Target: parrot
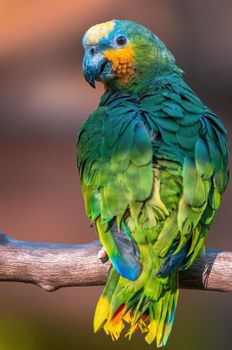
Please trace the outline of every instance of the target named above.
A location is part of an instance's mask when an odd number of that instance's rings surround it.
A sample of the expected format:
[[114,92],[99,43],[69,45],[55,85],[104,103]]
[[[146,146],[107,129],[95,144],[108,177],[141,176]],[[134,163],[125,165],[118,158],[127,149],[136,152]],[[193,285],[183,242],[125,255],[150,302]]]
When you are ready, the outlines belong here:
[[104,84],[104,92],[98,107],[83,123],[79,131],[77,145],[77,162],[86,211],[91,223],[95,226],[100,241],[111,263],[111,267],[106,285],[97,305],[93,323],[94,333],[103,328],[106,334],[111,336],[112,340],[117,340],[122,332],[130,339],[135,331],[140,330],[148,344],[155,343],[158,348],[166,345],[172,328],[179,293],[178,278],[179,272],[188,269],[199,255],[204,254],[205,250],[204,246],[207,234],[214,220],[229,178],[227,133],[223,123],[213,111],[207,107],[183,79],[183,70],[176,65],[175,58],[165,45],[152,31],[141,25],[132,21],[115,19],[92,26],[83,36],[83,73],[87,82],[94,88],[96,80]]

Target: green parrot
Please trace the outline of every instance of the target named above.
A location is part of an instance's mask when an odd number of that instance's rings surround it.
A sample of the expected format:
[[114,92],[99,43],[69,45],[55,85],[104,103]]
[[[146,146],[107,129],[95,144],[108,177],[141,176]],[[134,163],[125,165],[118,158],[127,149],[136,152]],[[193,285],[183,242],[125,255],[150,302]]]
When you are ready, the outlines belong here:
[[122,330],[126,327],[126,335],[130,338],[137,329],[144,333],[147,344],[156,341],[157,347],[165,346],[171,330],[178,298],[178,272],[187,269],[203,251],[207,233],[213,221],[228,181],[228,156],[226,131],[224,125],[183,80],[183,72],[176,64],[173,56],[160,39],[149,30],[141,25],[127,20],[114,20],[91,27],[85,34],[83,38],[84,51],[83,68],[85,78],[93,88],[96,80],[104,83],[105,91],[98,107],[82,125],[79,133],[77,149],[78,155],[78,165],[87,215],[95,225],[101,242],[111,262],[112,266],[106,286],[96,308],[94,323],[94,332],[103,327],[106,333],[111,335],[113,340],[118,339]]

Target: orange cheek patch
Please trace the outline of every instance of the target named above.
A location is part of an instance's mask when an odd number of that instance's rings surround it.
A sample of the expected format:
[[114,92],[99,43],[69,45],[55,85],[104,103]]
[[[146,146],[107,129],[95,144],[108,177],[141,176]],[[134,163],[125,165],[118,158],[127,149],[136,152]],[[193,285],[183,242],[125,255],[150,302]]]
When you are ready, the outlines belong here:
[[131,45],[127,45],[126,47],[120,49],[114,50],[106,50],[104,54],[105,57],[112,63],[112,67],[113,71],[115,71],[119,79],[123,84],[127,84],[135,74],[134,63],[134,51]]

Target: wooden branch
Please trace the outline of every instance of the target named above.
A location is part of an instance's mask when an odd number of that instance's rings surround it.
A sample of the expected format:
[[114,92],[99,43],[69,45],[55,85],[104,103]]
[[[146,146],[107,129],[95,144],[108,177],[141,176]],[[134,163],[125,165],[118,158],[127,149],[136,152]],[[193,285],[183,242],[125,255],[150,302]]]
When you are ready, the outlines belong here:
[[[87,244],[78,245],[39,243],[34,243],[15,240],[1,232],[0,234],[0,281],[7,281],[31,283],[41,287],[47,291],[53,291],[62,287],[103,285],[106,281],[110,266],[109,262],[103,263],[97,256],[101,247],[98,241]],[[232,253],[219,251],[207,251],[205,256],[198,259],[191,268],[186,271],[180,273],[180,288],[207,290],[216,291],[232,291]]]

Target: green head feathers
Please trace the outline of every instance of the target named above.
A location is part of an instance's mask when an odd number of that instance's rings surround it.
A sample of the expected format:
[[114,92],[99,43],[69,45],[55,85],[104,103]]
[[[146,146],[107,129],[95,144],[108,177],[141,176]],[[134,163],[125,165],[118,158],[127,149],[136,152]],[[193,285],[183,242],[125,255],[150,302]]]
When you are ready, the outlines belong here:
[[143,26],[131,21],[125,20],[112,20],[92,27],[86,32],[83,38],[83,44],[85,51],[83,62],[83,69],[86,80],[95,88],[95,80],[101,81],[107,86],[129,90],[148,78],[165,71],[170,71],[181,72],[175,64],[175,60],[173,56],[160,39],[156,36],[148,29]]

